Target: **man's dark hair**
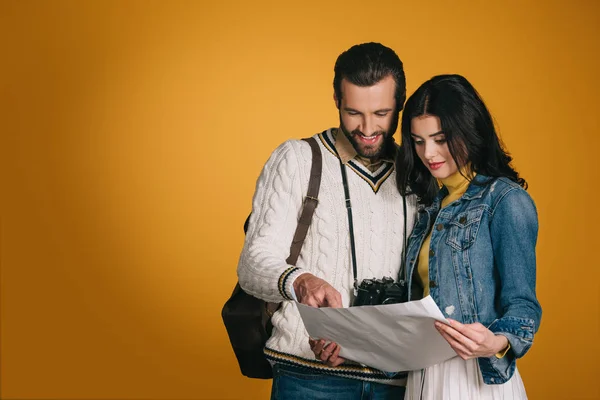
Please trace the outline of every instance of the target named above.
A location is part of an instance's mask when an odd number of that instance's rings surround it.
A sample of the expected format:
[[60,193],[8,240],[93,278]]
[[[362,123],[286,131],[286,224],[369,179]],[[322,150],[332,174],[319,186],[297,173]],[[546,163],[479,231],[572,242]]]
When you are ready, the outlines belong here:
[[335,64],[333,85],[339,108],[342,97],[341,86],[342,79],[345,79],[355,85],[363,87],[373,86],[388,76],[392,76],[396,84],[395,98],[398,112],[402,110],[406,96],[406,84],[402,61],[393,50],[379,43],[370,42],[356,45],[339,55]]

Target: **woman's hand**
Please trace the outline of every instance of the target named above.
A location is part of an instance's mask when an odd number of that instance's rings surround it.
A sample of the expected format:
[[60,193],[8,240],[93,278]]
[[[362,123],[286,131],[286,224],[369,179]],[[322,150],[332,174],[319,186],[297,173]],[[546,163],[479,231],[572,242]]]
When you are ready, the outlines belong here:
[[321,360],[328,366],[332,367],[336,367],[342,364],[346,360],[338,355],[341,349],[340,346],[333,342],[326,344],[325,340],[322,339],[320,340],[309,339],[309,344],[317,359]]
[[451,319],[448,319],[450,326],[438,321],[435,322],[435,326],[439,332],[461,358],[465,360],[480,357],[490,357],[504,350],[508,345],[508,341],[506,337],[502,335],[496,335],[483,325],[481,323],[463,324]]

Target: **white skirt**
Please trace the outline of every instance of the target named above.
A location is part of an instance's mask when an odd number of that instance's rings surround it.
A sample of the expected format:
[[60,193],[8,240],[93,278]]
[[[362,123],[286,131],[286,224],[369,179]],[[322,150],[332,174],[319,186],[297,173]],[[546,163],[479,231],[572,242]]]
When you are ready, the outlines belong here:
[[499,385],[488,385],[483,382],[478,363],[476,359],[464,360],[457,356],[444,362],[426,369],[424,375],[422,370],[409,372],[405,400],[489,400],[526,400],[527,397],[523,383],[517,368],[509,381]]

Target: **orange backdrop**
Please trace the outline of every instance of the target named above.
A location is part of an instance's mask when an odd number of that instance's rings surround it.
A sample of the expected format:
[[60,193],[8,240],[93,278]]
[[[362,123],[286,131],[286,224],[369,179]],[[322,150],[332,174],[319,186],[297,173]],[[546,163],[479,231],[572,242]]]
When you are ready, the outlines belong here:
[[598,139],[599,6],[593,1],[512,1],[500,2],[432,0],[425,2],[304,1],[300,2],[238,1],[0,1],[2,162],[1,229],[1,398],[108,399],[267,399],[271,383],[241,377],[220,318],[220,310],[236,280],[236,264],[243,241],[242,224],[249,211],[256,178],[271,151],[286,138],[307,136],[338,123],[332,96],[333,63],[340,52],[361,41],[380,41],[396,50],[405,63],[409,94],[426,79],[438,73],[460,73],[468,77],[485,98],[522,175],[527,179],[539,210],[538,292],[544,311],[541,330],[530,353],[518,363],[531,399],[598,399],[599,266],[592,226],[598,226],[596,187]]

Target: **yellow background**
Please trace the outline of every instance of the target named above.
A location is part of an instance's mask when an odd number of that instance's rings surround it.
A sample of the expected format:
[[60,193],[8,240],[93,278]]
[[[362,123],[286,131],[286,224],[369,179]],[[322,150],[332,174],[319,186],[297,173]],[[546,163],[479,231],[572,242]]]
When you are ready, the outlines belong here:
[[1,282],[1,397],[6,398],[102,399],[267,399],[271,382],[242,378],[221,322],[220,309],[236,282],[236,263],[243,241],[242,223],[250,210],[256,177],[272,150],[285,139],[305,137],[337,124],[331,85],[336,55],[356,43],[377,40],[395,49],[405,63],[409,95],[426,79],[438,73],[460,73],[469,78],[487,101],[519,171],[528,181],[539,211],[538,292],[544,312],[541,330],[530,353],[518,363],[531,399],[599,399],[599,310],[598,215],[596,181],[598,171],[599,7],[595,1],[314,1],[290,2],[178,1],[5,1],[0,1],[0,69],[2,153]]

